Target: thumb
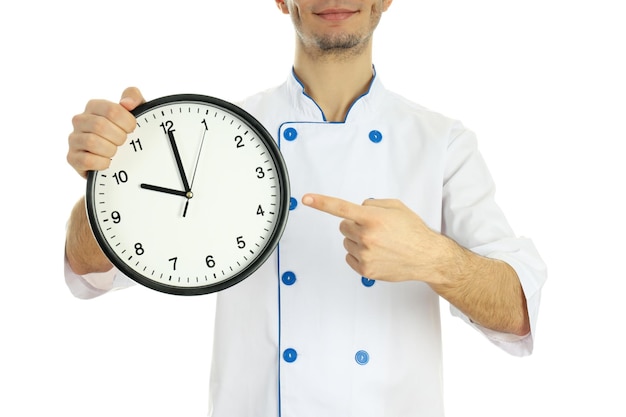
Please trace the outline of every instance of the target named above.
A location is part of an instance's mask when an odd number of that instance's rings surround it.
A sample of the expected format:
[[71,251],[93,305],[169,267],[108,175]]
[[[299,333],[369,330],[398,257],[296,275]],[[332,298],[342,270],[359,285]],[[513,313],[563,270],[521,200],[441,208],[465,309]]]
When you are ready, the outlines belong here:
[[145,103],[145,100],[139,89],[135,87],[128,87],[123,91],[122,96],[120,100],[120,105],[122,105],[126,110],[131,111],[141,104]]

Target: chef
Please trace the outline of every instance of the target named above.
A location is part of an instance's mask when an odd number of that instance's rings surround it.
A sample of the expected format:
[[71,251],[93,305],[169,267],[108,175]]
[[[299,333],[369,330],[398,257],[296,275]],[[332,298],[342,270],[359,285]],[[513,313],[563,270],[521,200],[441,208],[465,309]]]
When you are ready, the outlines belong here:
[[[531,354],[545,266],[530,240],[516,237],[494,199],[494,186],[473,134],[460,123],[418,105],[385,88],[372,63],[372,33],[391,0],[275,0],[280,11],[292,17],[296,34],[295,62],[284,84],[251,97],[239,104],[259,119],[274,136],[287,163],[292,193],[288,223],[276,252],[253,276],[218,294],[210,392],[212,417],[443,416],[442,359],[439,300],[442,296],[452,305],[452,311],[508,353],[519,356]],[[102,169],[136,123],[130,111],[144,100],[136,87],[125,90],[119,104],[95,99],[74,120],[67,160],[84,177],[87,170]],[[78,297],[89,298],[129,284],[129,280],[115,270],[98,249],[86,220],[83,201],[78,202],[71,214],[66,243],[66,281]]]

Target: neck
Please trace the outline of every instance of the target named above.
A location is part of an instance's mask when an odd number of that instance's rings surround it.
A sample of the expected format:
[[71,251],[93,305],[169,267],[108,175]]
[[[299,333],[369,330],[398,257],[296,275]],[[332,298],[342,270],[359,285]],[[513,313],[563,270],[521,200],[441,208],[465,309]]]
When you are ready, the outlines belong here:
[[372,78],[372,55],[371,44],[369,47],[357,54],[353,54],[317,56],[304,52],[303,48],[297,47],[294,65],[294,71],[304,86],[306,92],[317,104],[323,111],[327,121],[340,122],[344,121],[348,111],[354,101],[368,91]]

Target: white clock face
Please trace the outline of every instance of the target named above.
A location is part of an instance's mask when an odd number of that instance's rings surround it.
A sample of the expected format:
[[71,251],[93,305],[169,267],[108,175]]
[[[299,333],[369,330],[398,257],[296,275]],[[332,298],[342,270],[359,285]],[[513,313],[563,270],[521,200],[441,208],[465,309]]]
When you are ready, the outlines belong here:
[[136,110],[137,128],[119,149],[107,170],[90,173],[87,194],[87,207],[93,231],[102,248],[115,265],[137,282],[162,292],[190,295],[217,291],[235,284],[248,276],[263,263],[275,248],[286,222],[289,195],[287,173],[278,149],[271,137],[256,120],[230,104],[210,97],[185,95],[168,97],[148,103]]

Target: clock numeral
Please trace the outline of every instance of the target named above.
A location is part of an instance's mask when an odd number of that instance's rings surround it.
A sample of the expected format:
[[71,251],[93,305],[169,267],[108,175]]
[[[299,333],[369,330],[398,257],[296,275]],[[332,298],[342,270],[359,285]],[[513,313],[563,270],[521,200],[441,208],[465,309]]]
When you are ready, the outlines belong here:
[[173,258],[168,259],[168,261],[173,262],[173,270],[175,271],[176,269],[177,257],[173,257]]
[[121,216],[119,212],[118,211],[114,211],[111,213],[111,217],[113,220],[113,222],[117,224],[121,222]]
[[265,216],[263,215],[265,214],[264,210],[263,210],[261,205],[258,205],[257,211],[257,215]]
[[207,119],[203,119],[201,122],[201,124],[205,125],[204,126],[206,131],[208,131],[208,126],[206,120]]
[[257,174],[257,178],[259,178],[260,179],[265,177],[265,172],[264,172],[262,167],[257,167],[256,170]]
[[241,148],[245,146],[243,142],[243,138],[241,136],[237,135],[234,139],[236,143],[236,146],[237,148]]
[[144,254],[145,251],[144,250],[141,243],[136,243],[134,246],[136,255],[140,256]]
[[210,268],[214,268],[216,264],[216,263],[212,255],[208,255],[205,260],[208,267]]
[[112,175],[118,185],[122,183],[126,183],[128,180],[128,176],[126,172],[122,170]]
[[237,246],[241,249],[245,248],[246,244],[244,240],[243,241],[243,236],[239,236],[238,238],[237,236]]
[[173,122],[170,120],[168,120],[163,123],[160,124],[160,128],[161,126],[163,130],[166,135],[168,132],[172,132],[176,131],[173,129]]
[[143,149],[139,138],[135,140],[132,140],[129,144],[133,147],[134,151],[135,152],[142,151]]

